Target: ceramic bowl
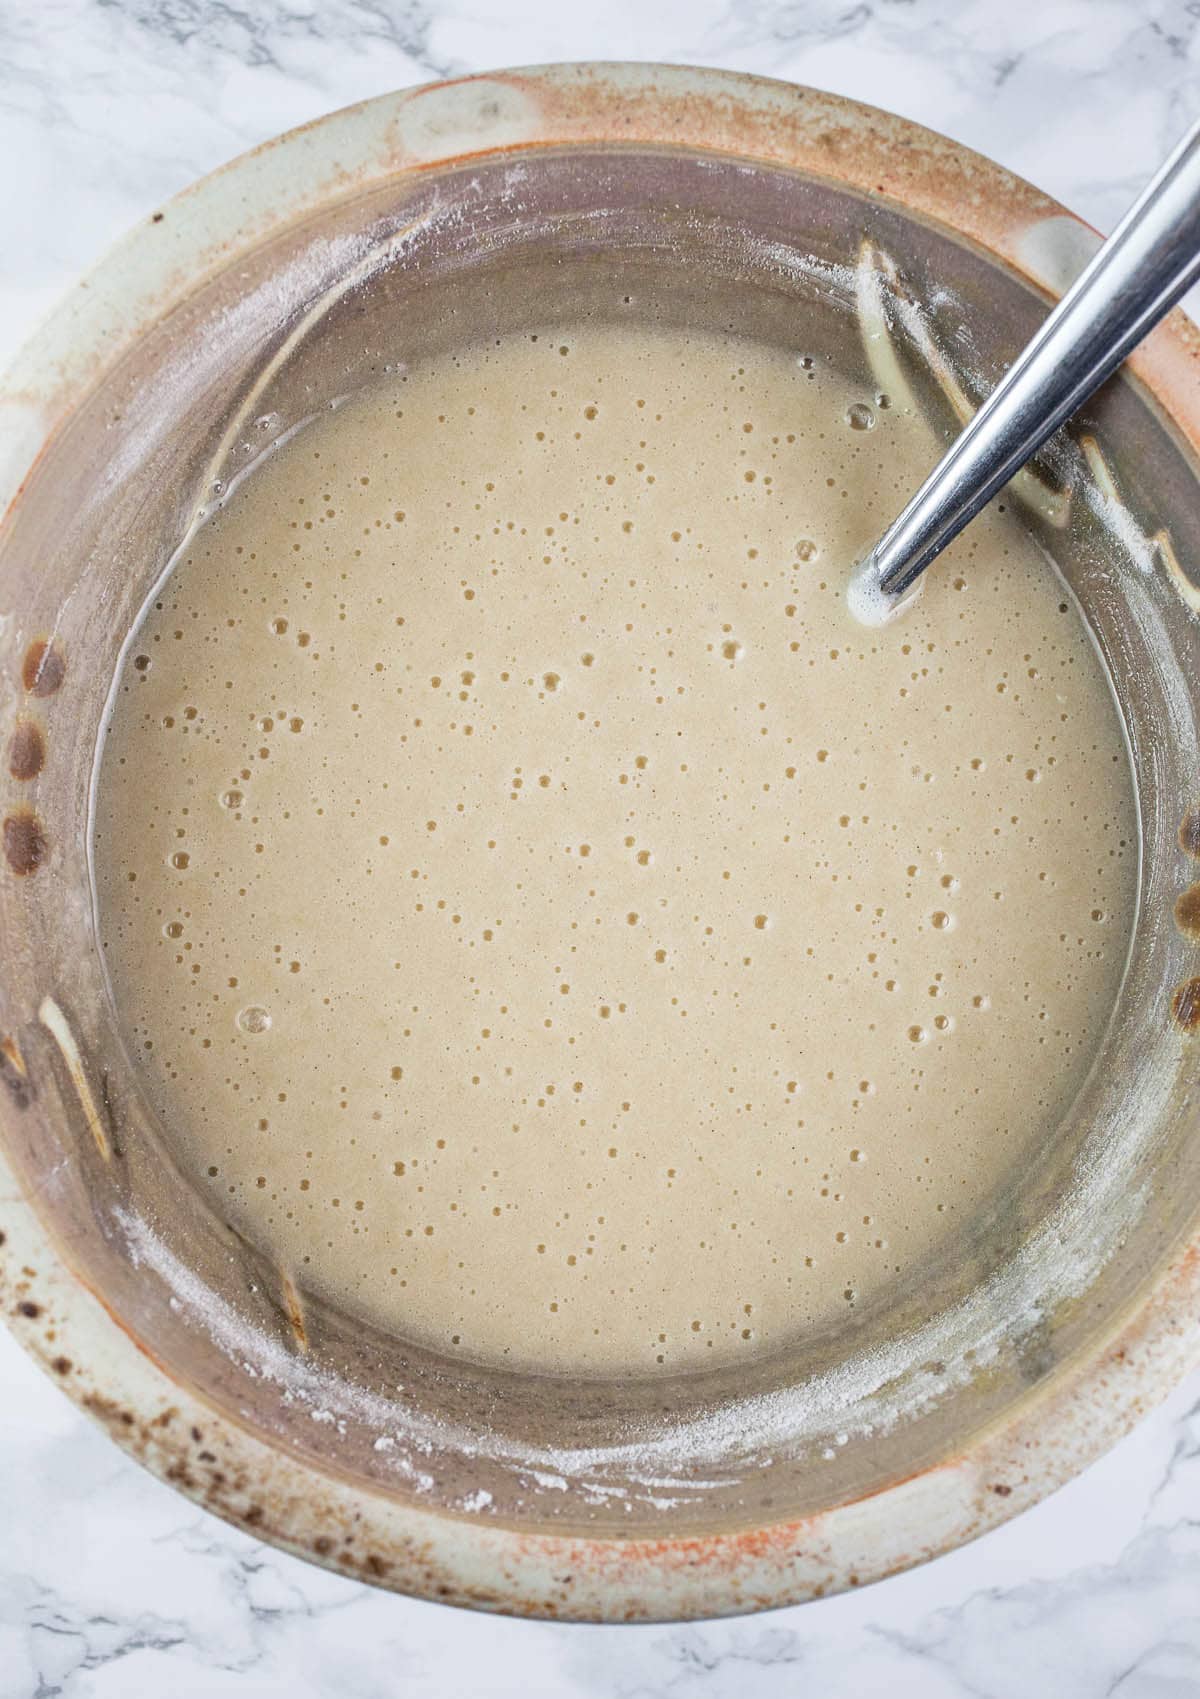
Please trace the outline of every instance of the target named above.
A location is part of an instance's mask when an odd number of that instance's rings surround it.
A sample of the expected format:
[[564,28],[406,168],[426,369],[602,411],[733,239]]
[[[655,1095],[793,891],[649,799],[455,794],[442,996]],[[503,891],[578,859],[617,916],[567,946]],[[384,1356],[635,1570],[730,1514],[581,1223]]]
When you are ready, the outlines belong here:
[[450,1361],[330,1308],[236,1231],[181,1175],[119,1037],[97,947],[87,844],[95,753],[120,648],[181,536],[273,439],[393,366],[463,341],[569,315],[631,313],[779,341],[908,395],[929,420],[932,461],[1094,248],[1094,233],[1026,183],[937,135],[826,93],[678,66],[566,65],[469,78],[379,98],[272,141],[190,189],[128,236],[68,297],[20,356],[0,387],[0,788],[0,1297],[12,1329],[72,1398],[162,1479],[256,1536],[356,1577],[434,1599],[534,1616],[629,1621],[757,1610],[859,1585],[957,1545],[1029,1505],[1093,1459],[1200,1357],[1200,1147],[1194,1026],[1200,1024],[1200,951],[1173,907],[1200,870],[1197,589],[1187,564],[1200,559],[1200,338],[1174,314],[1013,493],[1091,626],[1127,728],[1142,830],[1138,909],[1122,991],[1095,1067],[1056,1138],[946,1255],[839,1327],[732,1370],[619,1380],[543,1378]]

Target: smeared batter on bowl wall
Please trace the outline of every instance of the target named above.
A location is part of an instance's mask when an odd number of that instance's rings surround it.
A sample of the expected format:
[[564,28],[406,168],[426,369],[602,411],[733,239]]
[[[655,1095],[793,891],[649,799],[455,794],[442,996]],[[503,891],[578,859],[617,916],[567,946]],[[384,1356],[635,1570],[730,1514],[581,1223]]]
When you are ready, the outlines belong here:
[[1112,1005],[1127,946],[1136,858],[1131,782],[1109,689],[1072,602],[1012,514],[990,512],[958,542],[901,625],[867,632],[845,613],[845,571],[927,469],[930,439],[918,420],[796,351],[646,329],[549,326],[535,337],[485,346],[404,374],[315,421],[245,479],[198,534],[144,618],[119,686],[97,793],[96,862],[104,948],[129,1044],[185,1162],[219,1208],[313,1289],[445,1351],[568,1372],[711,1365],[786,1342],[919,1273],[1052,1135],[1085,1075]]

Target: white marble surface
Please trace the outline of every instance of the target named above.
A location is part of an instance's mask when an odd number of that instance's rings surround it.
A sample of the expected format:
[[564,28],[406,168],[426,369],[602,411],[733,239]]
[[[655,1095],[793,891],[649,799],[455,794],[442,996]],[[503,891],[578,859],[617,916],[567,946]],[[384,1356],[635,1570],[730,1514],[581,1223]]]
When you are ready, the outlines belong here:
[[[369,1699],[482,1695],[492,1699],[871,1699],[880,1694],[936,1699],[1177,1699],[1200,1694],[1200,1376],[1089,1472],[1037,1509],[967,1549],[860,1594],[759,1618],[681,1628],[583,1629],[491,1620],[369,1591],[280,1555],[199,1512],[124,1458],[0,1333],[0,1460],[5,1535],[0,1540],[0,1699]],[[191,179],[270,134],[389,87],[496,64],[588,57],[684,60],[781,75],[875,102],[939,127],[1030,177],[1106,228],[1200,106],[1200,5],[1193,0],[638,0],[54,0],[0,0],[0,359],[109,240]]]

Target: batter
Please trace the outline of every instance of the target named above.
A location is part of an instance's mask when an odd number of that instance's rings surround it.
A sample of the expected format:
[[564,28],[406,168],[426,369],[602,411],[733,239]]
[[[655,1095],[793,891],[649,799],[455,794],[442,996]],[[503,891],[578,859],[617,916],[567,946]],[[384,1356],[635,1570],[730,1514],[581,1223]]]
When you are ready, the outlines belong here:
[[186,1167],[220,1210],[306,1288],[443,1352],[557,1373],[651,1372],[735,1361],[842,1317],[945,1245],[1053,1133],[1086,1073],[1114,1000],[1130,930],[1136,853],[1131,778],[1109,689],[1074,605],[1012,513],[989,511],[938,564],[915,606],[890,628],[866,631],[845,612],[846,571],[928,470],[936,449],[922,422],[794,352],[673,331],[589,325],[488,344],[407,372],[314,421],[248,476],[197,535],[141,623],[119,681],[99,781],[94,854],[103,945],[126,1038]]

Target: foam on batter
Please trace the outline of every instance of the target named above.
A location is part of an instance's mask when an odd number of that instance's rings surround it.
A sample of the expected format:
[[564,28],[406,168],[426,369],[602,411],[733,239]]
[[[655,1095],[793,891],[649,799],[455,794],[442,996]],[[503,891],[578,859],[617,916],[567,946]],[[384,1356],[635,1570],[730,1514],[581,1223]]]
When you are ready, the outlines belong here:
[[843,1317],[947,1247],[1054,1132],[1089,1065],[1113,1002],[1129,936],[1136,857],[1131,777],[1107,684],[1075,606],[1015,516],[993,506],[949,549],[901,621],[867,630],[846,611],[847,572],[924,476],[931,444],[922,422],[807,358],[730,338],[588,324],[475,347],[399,375],[312,423],[246,478],[193,540],[143,620],[119,683],[98,785],[95,852],[103,945],[125,1034],[183,1163],[220,1211],[311,1289],[439,1350],[559,1372],[637,1372],[735,1361]]

